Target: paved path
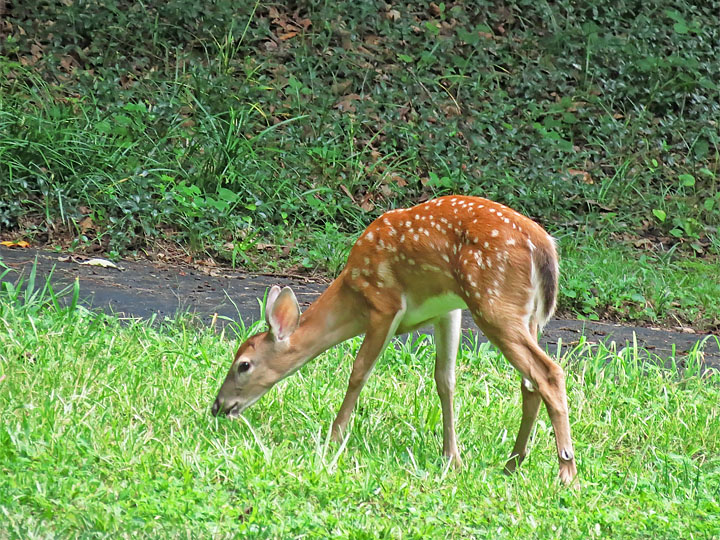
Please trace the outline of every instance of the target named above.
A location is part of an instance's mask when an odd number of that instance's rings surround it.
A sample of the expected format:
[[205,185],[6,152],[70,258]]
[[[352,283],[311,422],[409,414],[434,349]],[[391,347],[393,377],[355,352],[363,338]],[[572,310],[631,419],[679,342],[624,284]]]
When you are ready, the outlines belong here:
[[[47,251],[10,249],[0,246],[0,261],[13,270],[2,279],[15,282],[20,274],[27,276],[36,258],[39,279],[43,279],[51,273],[55,291],[79,278],[81,300],[84,305],[123,317],[134,318],[148,318],[155,314],[161,319],[187,311],[194,313],[201,321],[209,323],[215,314],[233,320],[241,319],[247,324],[259,319],[258,297],[262,297],[266,288],[273,284],[292,286],[302,307],[309,305],[327,285],[322,280],[256,275],[220,268],[210,268],[205,272],[185,266],[154,264],[147,262],[123,261],[117,264],[124,270],[83,265],[73,261],[59,262],[59,254]],[[590,342],[616,342],[619,348],[636,340],[638,345],[661,358],[664,363],[674,354],[681,366],[683,356],[700,341],[707,338],[704,349],[706,363],[720,369],[720,351],[717,337],[701,334],[690,334],[643,327],[634,327],[587,321],[555,319],[548,324],[541,340],[542,344],[553,351],[561,339],[564,346],[576,343],[583,335]],[[463,327],[477,329],[472,319],[464,312]]]

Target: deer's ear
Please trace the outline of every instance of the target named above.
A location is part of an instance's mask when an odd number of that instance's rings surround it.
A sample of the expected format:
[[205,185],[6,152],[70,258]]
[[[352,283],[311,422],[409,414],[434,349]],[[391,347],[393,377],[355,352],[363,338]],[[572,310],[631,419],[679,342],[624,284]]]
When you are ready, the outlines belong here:
[[268,295],[268,303],[269,307],[266,307],[266,317],[271,333],[276,341],[287,339],[296,329],[299,323],[300,313],[300,309],[295,295],[291,288],[286,287],[274,296],[272,304],[270,305],[270,295],[274,293],[273,289],[278,288],[274,287]]
[[265,304],[265,313],[266,321],[269,325],[269,315],[273,305],[281,291],[280,287],[276,285],[273,285],[268,292]]

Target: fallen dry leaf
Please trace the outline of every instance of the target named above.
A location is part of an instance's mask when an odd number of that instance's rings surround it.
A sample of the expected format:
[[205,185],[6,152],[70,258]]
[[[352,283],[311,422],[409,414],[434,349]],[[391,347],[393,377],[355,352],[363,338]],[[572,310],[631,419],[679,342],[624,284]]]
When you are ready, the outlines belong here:
[[90,217],[85,217],[85,218],[81,220],[79,224],[78,224],[80,228],[82,233],[84,233],[91,229],[95,229],[95,225]]
[[372,201],[372,197],[370,193],[367,193],[363,198],[359,206],[366,212],[370,212],[374,210],[375,206],[374,202]]
[[352,93],[342,97],[335,105],[335,108],[341,111],[353,113],[357,111],[353,103],[354,101],[363,99],[362,97],[356,93]]
[[633,245],[638,248],[650,249],[653,247],[653,243],[650,239],[646,238],[641,238],[643,239],[634,240]]
[[0,242],[0,244],[9,248],[26,248],[30,247],[30,245],[27,241],[21,240],[19,241],[4,241]]
[[587,184],[594,184],[594,181],[591,176],[589,172],[581,170],[573,169],[567,169],[567,173],[572,176],[580,176],[582,181]]
[[342,191],[346,194],[351,201],[355,202],[354,198],[351,193],[345,185],[341,184],[340,187]]
[[100,258],[94,258],[78,263],[81,265],[97,266],[105,268],[111,268],[121,270],[116,264],[108,260]]
[[298,32],[294,31],[293,31],[282,34],[281,33],[278,37],[280,40],[285,41],[290,39],[298,35]]

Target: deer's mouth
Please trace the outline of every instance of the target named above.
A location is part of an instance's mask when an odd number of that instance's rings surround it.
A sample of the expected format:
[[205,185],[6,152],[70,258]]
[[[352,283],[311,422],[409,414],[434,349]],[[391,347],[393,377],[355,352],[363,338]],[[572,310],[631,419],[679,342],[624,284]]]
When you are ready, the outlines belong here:
[[240,414],[243,409],[240,404],[241,403],[237,402],[231,406],[225,413],[228,418],[237,418]]

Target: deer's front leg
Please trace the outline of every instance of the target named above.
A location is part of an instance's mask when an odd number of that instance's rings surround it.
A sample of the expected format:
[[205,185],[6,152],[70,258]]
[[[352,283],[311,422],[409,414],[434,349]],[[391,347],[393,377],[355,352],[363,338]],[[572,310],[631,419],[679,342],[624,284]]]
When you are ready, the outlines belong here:
[[346,394],[337,416],[333,423],[332,430],[332,439],[339,442],[342,438],[359,395],[370,374],[372,369],[380,355],[394,335],[405,311],[404,306],[396,312],[389,314],[375,312],[370,315],[368,328],[363,342],[353,365]]
[[461,310],[454,310],[439,318],[435,323],[436,359],[434,376],[437,390],[441,403],[443,423],[443,455],[449,459],[456,467],[460,467],[462,463],[457,447],[456,438],[453,405],[453,397],[455,386],[455,363],[459,345],[461,326]]

